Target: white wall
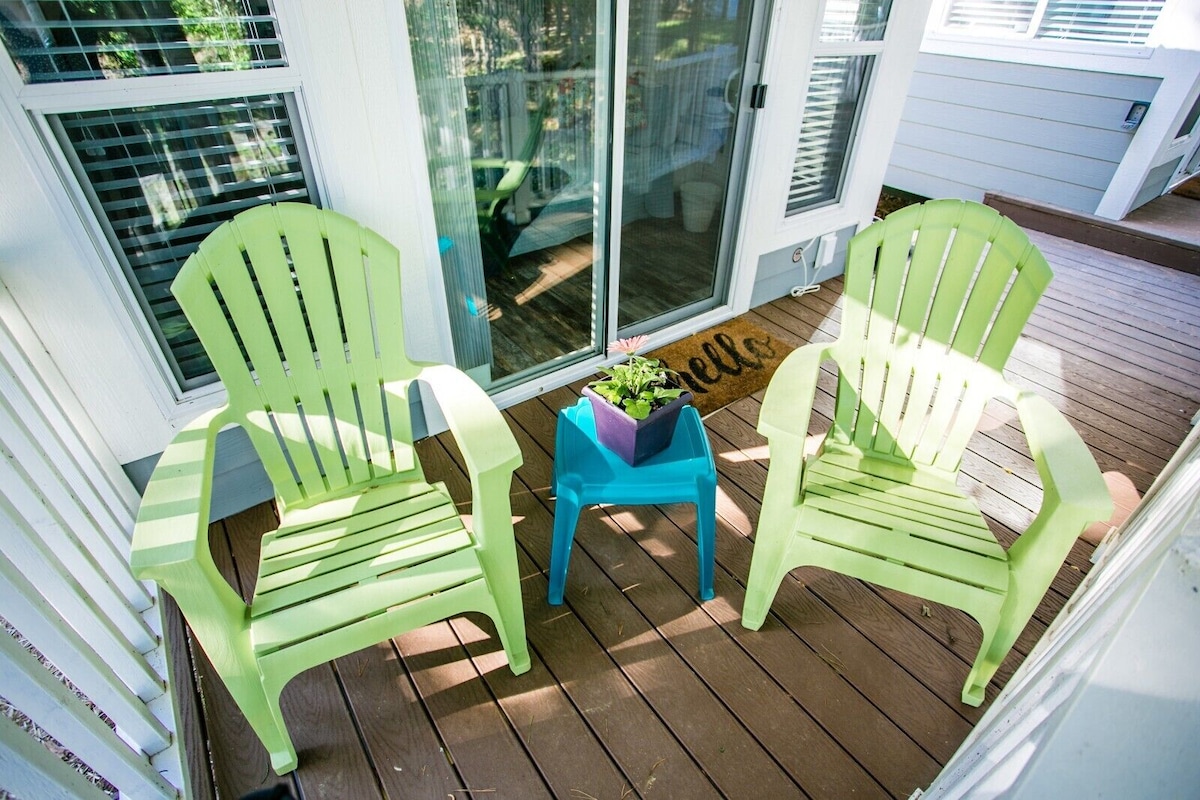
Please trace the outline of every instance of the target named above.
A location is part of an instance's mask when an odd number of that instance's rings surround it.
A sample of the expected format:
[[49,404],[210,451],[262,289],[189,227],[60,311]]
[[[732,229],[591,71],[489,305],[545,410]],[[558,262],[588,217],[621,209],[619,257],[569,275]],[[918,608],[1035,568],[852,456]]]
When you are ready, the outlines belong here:
[[[1169,0],[1144,48],[1047,41],[1019,42],[938,33],[942,3],[935,5],[886,175],[887,184],[916,194],[980,199],[985,191],[1003,192],[1117,220],[1167,186],[1159,178],[1195,147],[1198,134],[1175,136],[1200,91],[1200,4],[1192,0]],[[1142,123],[1131,134],[1120,127],[1134,100],[1153,100]]]
[[1162,79],[924,53],[920,54],[885,179],[888,185],[928,197],[953,197],[981,201],[987,191],[1017,195],[1088,213],[1095,212],[1135,135],[1121,128],[1132,101],[1153,101]]

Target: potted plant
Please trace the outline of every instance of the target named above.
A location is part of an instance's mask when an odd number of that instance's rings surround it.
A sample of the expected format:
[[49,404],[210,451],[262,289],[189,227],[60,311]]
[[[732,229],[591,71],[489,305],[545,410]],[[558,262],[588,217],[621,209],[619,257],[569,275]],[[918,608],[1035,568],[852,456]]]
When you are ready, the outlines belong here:
[[641,335],[612,342],[607,348],[609,353],[625,353],[627,361],[600,370],[606,377],[590,382],[582,391],[591,403],[596,426],[597,440],[631,465],[636,465],[670,445],[679,413],[692,399],[692,395],[675,385],[676,373],[656,360],[636,353],[648,343],[648,336]]

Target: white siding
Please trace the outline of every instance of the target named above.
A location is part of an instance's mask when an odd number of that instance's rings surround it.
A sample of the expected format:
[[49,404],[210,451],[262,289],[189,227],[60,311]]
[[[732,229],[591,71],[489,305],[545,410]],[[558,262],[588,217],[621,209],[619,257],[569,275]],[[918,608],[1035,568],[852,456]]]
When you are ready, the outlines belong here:
[[923,196],[981,200],[986,191],[1008,193],[1089,213],[1095,212],[1132,140],[1133,133],[1120,128],[1133,101],[1153,101],[1160,81],[1155,78],[921,53],[917,64],[884,183]]
[[[0,615],[95,705],[94,710],[13,637],[0,632],[0,690],[9,702],[130,798],[174,798],[183,780],[174,703],[166,691],[167,663],[159,609],[147,587],[133,578],[128,567],[129,538],[138,497],[111,453],[103,449],[89,419],[52,364],[7,290],[0,284],[0,495]],[[76,787],[62,765],[33,749],[14,724],[0,724],[0,786],[28,797],[70,795]]]

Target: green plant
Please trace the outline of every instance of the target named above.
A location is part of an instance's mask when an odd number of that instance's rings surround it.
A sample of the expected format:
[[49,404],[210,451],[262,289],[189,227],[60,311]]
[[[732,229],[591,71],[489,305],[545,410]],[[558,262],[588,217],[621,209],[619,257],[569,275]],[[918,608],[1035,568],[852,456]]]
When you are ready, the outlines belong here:
[[682,395],[682,390],[671,385],[678,373],[660,364],[659,360],[637,355],[636,352],[647,344],[649,338],[643,334],[609,343],[607,353],[623,353],[629,358],[626,362],[599,369],[606,377],[587,384],[592,390],[609,402],[621,408],[632,418],[637,420],[646,419],[654,409],[664,406]]

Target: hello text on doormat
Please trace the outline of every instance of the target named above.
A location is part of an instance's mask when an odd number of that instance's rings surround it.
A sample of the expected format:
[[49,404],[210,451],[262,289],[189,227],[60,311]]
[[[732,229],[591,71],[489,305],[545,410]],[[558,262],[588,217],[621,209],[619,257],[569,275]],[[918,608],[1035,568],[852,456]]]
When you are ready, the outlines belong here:
[[740,317],[658,349],[648,354],[678,372],[682,386],[694,395],[693,403],[701,415],[706,415],[765,387],[781,361],[794,348]]

